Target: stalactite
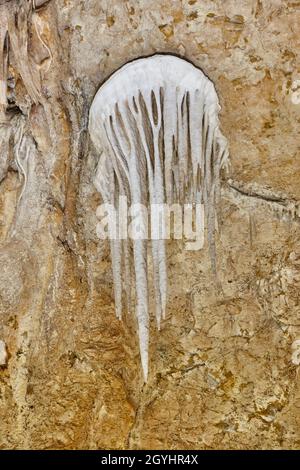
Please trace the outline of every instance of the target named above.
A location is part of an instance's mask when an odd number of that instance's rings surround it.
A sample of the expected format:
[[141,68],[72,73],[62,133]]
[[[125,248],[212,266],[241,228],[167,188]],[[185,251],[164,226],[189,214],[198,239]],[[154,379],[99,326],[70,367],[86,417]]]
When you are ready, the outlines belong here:
[[[220,107],[213,83],[197,68],[186,61],[170,55],[156,55],[149,58],[136,60],[124,66],[107,80],[99,90],[91,106],[89,126],[90,135],[101,155],[96,174],[95,183],[105,202],[115,203],[120,194],[128,195],[130,203],[150,204],[203,203],[207,221],[209,245],[213,269],[216,270],[214,239],[215,225],[215,203],[219,188],[219,174],[228,157],[227,144],[219,129],[218,114]],[[133,240],[136,299],[136,314],[138,326],[141,358],[145,381],[148,373],[148,352],[149,330],[147,265],[147,246],[145,240]],[[152,240],[153,271],[157,324],[159,328],[165,314],[167,291],[165,240]],[[128,255],[120,240],[112,240],[111,247],[116,311],[119,319],[122,311],[122,258],[128,263]],[[130,291],[131,279],[125,279],[126,290]]]

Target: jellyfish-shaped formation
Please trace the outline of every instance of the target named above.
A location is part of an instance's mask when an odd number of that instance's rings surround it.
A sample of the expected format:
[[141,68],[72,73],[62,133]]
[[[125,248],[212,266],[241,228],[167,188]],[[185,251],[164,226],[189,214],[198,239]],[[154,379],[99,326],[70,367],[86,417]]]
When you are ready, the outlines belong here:
[[[90,108],[89,126],[90,136],[100,156],[94,182],[105,203],[118,205],[119,195],[126,197],[129,204],[142,204],[147,207],[152,204],[203,203],[210,249],[213,265],[214,259],[215,204],[219,186],[219,174],[228,157],[227,142],[219,128],[218,114],[220,109],[217,95],[213,84],[200,69],[183,59],[170,55],[157,54],[151,57],[134,60],[116,71],[99,89]],[[140,239],[132,240],[114,239],[110,241],[114,284],[116,315],[121,318],[123,285],[130,298],[131,276],[135,278],[135,308],[138,330],[141,359],[145,382],[148,374],[148,353],[149,331],[147,257],[147,240]],[[157,325],[164,318],[167,299],[167,277],[165,239],[151,240],[151,246]]]

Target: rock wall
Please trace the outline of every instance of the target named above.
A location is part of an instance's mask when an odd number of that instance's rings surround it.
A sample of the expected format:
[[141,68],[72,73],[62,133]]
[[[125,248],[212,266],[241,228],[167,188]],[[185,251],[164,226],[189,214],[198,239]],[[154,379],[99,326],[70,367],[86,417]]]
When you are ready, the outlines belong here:
[[[0,10],[0,256],[0,448],[65,449],[152,449],[266,449],[300,449],[300,397],[299,364],[300,315],[299,182],[300,62],[297,54],[300,44],[300,2],[280,0],[182,0],[96,0],[0,1]],[[214,81],[222,106],[221,125],[230,145],[231,169],[223,180],[217,244],[218,272],[223,292],[217,291],[207,251],[187,252],[179,241],[168,243],[169,301],[167,317],[159,334],[152,319],[149,382],[143,384],[133,315],[128,314],[122,323],[115,319],[109,245],[96,239],[96,209],[101,200],[92,183],[97,157],[87,135],[88,110],[97,89],[108,76],[127,61],[157,52],[174,53],[194,62]],[[6,97],[3,86],[8,84]]]

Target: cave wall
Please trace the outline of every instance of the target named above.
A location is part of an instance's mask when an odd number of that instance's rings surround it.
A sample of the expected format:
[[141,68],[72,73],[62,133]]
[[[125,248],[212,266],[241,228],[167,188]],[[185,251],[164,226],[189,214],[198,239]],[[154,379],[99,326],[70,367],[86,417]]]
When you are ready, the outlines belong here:
[[[0,101],[0,448],[65,449],[147,449],[300,448],[300,408],[299,356],[300,322],[299,177],[300,67],[298,51],[300,44],[300,2],[276,0],[188,0],[100,0],[60,0],[40,1],[0,1],[0,39],[8,29],[9,49],[5,73],[6,50],[0,41],[0,81],[8,83],[7,102]],[[215,84],[222,107],[220,118],[222,130],[229,142],[231,166],[223,181],[217,242],[218,272],[223,292],[217,290],[206,246],[199,252],[187,252],[180,242],[168,243],[169,297],[167,317],[158,333],[153,318],[151,326],[149,383],[143,383],[133,315],[126,314],[123,323],[115,319],[109,245],[96,239],[96,209],[101,200],[92,183],[97,157],[87,133],[88,109],[101,82],[127,61],[157,52],[171,52],[194,62]]]

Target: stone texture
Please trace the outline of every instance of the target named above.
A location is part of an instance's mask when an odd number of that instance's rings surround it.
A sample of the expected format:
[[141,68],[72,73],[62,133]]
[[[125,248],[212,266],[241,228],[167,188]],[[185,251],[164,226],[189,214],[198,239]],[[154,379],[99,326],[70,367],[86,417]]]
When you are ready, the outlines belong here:
[[1,339],[0,341],[0,367],[2,367],[6,366],[8,358],[7,356],[6,345]]
[[[278,0],[178,1],[174,0],[102,1],[49,0],[36,2],[37,9],[28,15],[28,52],[38,96],[32,96],[28,79],[13,54],[9,57],[10,111],[1,115],[0,130],[0,341],[5,342],[8,358],[0,368],[0,448],[67,449],[79,448],[238,449],[300,449],[300,416],[299,347],[300,331],[299,170],[299,79],[300,3]],[[128,60],[157,52],[176,53],[194,62],[214,81],[222,104],[221,126],[230,143],[231,170],[224,178],[219,220],[218,270],[223,292],[217,291],[206,248],[200,252],[187,252],[179,242],[170,243],[168,260],[170,280],[168,314],[159,334],[152,321],[149,382],[143,386],[134,320],[130,314],[120,324],[114,315],[109,247],[96,239],[96,208],[100,200],[91,182],[97,158],[86,133],[88,110],[97,88],[110,74]],[[20,149],[21,168],[15,157],[20,128],[24,136],[24,151]],[[0,2],[7,13],[24,2]]]

